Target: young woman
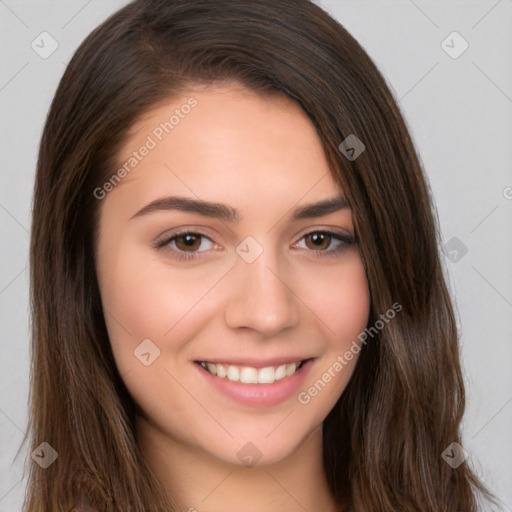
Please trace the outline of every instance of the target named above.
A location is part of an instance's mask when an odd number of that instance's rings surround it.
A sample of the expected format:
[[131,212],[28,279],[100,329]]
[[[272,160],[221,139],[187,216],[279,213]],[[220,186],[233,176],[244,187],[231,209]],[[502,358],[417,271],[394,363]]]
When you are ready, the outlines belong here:
[[[484,490],[461,456],[459,426],[465,405],[454,317],[438,254],[438,237],[429,191],[404,121],[381,75],[355,40],[320,8],[307,0],[140,0],[123,8],[88,36],[68,66],[51,107],[41,143],[34,198],[31,253],[33,322],[33,371],[30,425],[32,446],[47,464],[32,463],[25,512],[82,510],[119,511],[326,511],[405,512],[474,511]],[[448,449],[457,464],[448,464],[443,454]]]

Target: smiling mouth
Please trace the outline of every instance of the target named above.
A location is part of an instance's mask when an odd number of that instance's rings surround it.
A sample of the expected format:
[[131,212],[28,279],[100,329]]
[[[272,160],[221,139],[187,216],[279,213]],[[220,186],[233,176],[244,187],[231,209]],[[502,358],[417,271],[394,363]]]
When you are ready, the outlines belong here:
[[239,382],[247,384],[271,384],[277,381],[282,380],[295,374],[308,360],[293,362],[276,366],[270,366],[261,368],[257,368],[249,366],[241,366],[230,364],[220,364],[203,361],[196,361],[199,365],[212,375],[221,378],[235,382]]

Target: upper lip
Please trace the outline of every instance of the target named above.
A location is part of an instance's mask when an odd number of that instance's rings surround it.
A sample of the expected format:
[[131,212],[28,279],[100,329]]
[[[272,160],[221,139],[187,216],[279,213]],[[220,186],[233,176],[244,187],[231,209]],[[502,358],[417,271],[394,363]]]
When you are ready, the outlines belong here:
[[305,361],[312,358],[310,357],[296,356],[286,356],[282,357],[277,357],[265,359],[257,358],[236,358],[228,357],[224,359],[218,357],[199,359],[195,360],[195,362],[204,362],[216,364],[220,364],[251,367],[258,368],[273,367],[291,363]]

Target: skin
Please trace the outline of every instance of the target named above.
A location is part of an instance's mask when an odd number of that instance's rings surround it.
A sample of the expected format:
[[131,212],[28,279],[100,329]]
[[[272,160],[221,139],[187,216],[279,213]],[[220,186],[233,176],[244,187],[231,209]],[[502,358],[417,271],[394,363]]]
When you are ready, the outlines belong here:
[[[132,129],[118,160],[123,162],[144,143],[155,128],[192,96],[198,105],[116,186],[101,201],[96,262],[101,295],[110,341],[118,369],[139,409],[136,428],[143,455],[182,510],[197,510],[201,512],[339,510],[328,490],[322,467],[322,423],[342,393],[352,375],[357,355],[305,406],[296,397],[320,378],[366,327],[370,304],[368,285],[357,245],[341,245],[332,237],[319,250],[305,234],[321,230],[355,236],[351,208],[344,208],[321,216],[292,220],[292,211],[298,207],[339,196],[341,192],[333,180],[320,142],[312,123],[298,105],[281,95],[259,95],[233,83],[206,88],[195,88],[152,109]],[[263,407],[239,404],[212,387],[199,373],[194,361],[240,357],[270,358],[288,354],[314,358],[307,377],[295,394],[277,405]],[[166,195],[220,202],[240,211],[238,223],[194,213],[174,210],[158,211],[133,217],[145,205]],[[178,257],[183,238],[156,249],[154,244],[163,235],[171,236],[177,227],[204,233],[212,242],[199,238],[199,252],[186,261]],[[261,255],[250,264],[237,254],[236,247],[249,235],[264,249]],[[143,339],[151,339],[161,354],[146,367],[133,353]],[[245,467],[236,453],[250,441],[262,456],[254,467]]]

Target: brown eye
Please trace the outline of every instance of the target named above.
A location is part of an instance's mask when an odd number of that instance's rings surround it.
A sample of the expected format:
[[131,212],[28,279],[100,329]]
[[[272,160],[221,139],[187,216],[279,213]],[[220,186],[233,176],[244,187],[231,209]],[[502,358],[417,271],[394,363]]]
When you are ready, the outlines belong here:
[[184,252],[196,252],[200,248],[202,241],[203,236],[190,233],[185,234],[176,236],[174,239],[174,243],[177,249]]
[[187,261],[200,257],[202,253],[208,252],[219,247],[207,236],[198,232],[186,231],[182,231],[168,236],[164,236],[155,243],[155,248],[159,250],[168,250],[168,255],[179,260],[182,259]]
[[356,242],[355,238],[351,235],[343,233],[338,233],[327,231],[312,231],[303,235],[299,241],[294,244],[294,247],[307,251],[316,257],[337,257],[342,256],[345,250],[352,246],[355,246]]
[[325,233],[318,232],[316,233],[311,233],[305,236],[305,244],[308,249],[315,250],[325,250],[329,248],[331,244],[332,240],[332,235]]

